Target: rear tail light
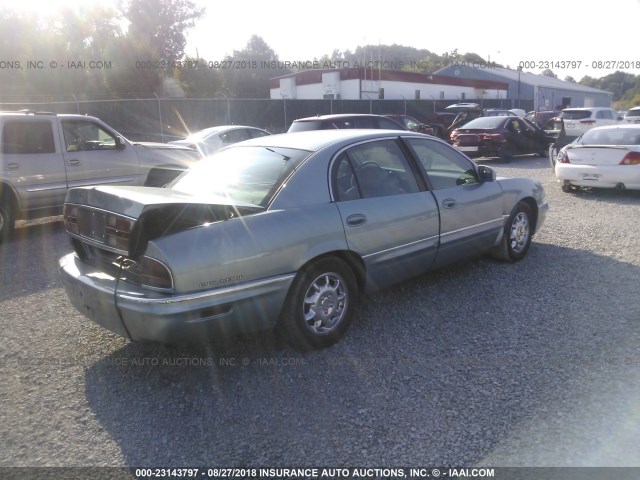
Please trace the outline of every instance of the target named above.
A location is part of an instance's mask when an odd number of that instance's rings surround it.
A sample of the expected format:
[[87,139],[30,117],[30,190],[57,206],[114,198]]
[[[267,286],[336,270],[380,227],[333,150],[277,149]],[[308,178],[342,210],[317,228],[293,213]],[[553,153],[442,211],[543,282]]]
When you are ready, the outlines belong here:
[[64,204],[63,216],[65,228],[68,232],[74,234],[78,234],[78,206],[76,205]]
[[562,150],[557,154],[556,161],[559,163],[563,163],[567,164],[570,163],[569,157],[567,152],[563,150]]
[[143,256],[140,261],[140,280],[141,286],[152,290],[169,292],[173,291],[173,281],[171,273],[167,266],[159,261],[149,257]]
[[505,141],[505,139],[502,134],[498,133],[494,134],[483,134],[479,135],[480,140],[487,140],[497,142],[501,142]]
[[624,157],[620,163],[620,165],[639,165],[640,163],[640,152],[637,152],[633,151],[635,152],[630,152]]
[[131,233],[135,224],[135,220],[115,215],[109,215],[107,218],[107,224],[105,230],[105,242],[108,246],[122,250],[128,250]]

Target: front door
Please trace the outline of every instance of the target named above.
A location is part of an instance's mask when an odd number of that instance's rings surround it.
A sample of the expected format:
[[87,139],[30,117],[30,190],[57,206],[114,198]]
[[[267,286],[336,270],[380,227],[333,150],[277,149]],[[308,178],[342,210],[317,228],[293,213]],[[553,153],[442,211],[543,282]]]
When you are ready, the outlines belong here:
[[417,179],[396,139],[386,139],[365,142],[348,148],[339,155],[333,165],[332,174],[332,192],[342,219],[349,248],[359,254],[364,260],[367,273],[367,286],[370,291],[425,272],[431,267],[437,251],[439,228],[438,207],[431,192],[421,191]]
[[406,140],[427,177],[429,185],[436,200],[440,216],[440,242],[435,267],[477,256],[489,250],[495,243],[503,229],[504,221],[502,214],[502,191],[498,182],[481,182],[478,178],[474,165],[467,157],[448,146],[436,140],[411,138]]

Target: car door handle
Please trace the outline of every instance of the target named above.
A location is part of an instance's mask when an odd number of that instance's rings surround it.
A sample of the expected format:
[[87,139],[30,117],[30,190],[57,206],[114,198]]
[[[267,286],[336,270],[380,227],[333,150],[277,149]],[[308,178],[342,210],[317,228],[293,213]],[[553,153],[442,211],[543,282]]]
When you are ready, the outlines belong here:
[[367,219],[365,215],[361,214],[354,214],[347,217],[346,221],[347,225],[354,227],[357,226],[364,225],[367,221]]
[[19,168],[19,165],[16,163],[8,163],[7,165],[7,169],[10,170],[15,170]]
[[456,204],[456,201],[453,199],[446,199],[442,201],[442,206],[445,208],[454,208]]
[[80,161],[79,159],[71,159],[66,163],[71,166],[79,166],[81,162]]

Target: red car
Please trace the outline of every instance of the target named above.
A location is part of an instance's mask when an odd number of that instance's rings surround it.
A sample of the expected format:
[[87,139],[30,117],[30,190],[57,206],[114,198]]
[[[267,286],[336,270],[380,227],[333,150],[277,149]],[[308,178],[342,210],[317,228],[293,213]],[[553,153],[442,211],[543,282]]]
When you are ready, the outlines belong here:
[[554,140],[551,136],[531,122],[516,116],[495,116],[477,118],[456,129],[451,133],[450,138],[452,145],[469,156],[484,157],[499,157],[504,161],[508,161],[513,155],[522,154],[536,154],[540,156],[546,156],[549,146]]

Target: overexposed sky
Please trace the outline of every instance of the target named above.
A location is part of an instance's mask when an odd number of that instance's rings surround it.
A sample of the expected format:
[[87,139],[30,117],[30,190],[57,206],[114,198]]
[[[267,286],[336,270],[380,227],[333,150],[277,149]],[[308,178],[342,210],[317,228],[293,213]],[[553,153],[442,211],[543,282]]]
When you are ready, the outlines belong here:
[[[359,44],[396,44],[429,50],[439,54],[457,49],[459,53],[472,52],[515,69],[521,61],[538,62],[581,62],[578,69],[550,67],[561,78],[571,74],[577,81],[585,75],[600,77],[621,69],[640,76],[640,50],[635,32],[640,14],[640,0],[622,0],[589,2],[577,0],[488,0],[357,2],[330,0],[304,2],[288,0],[229,2],[196,1],[207,9],[206,15],[190,33],[187,51],[210,60],[222,60],[226,55],[243,48],[253,33],[259,35],[279,56],[280,60],[305,60],[331,53],[333,49],[354,51]],[[592,68],[592,62],[610,62],[601,64],[601,68]],[[534,73],[541,73],[539,68],[524,68]]]
[[[351,2],[343,0],[323,0],[316,2],[285,0],[260,1],[256,0],[230,1],[192,0],[207,9],[205,15],[189,33],[186,53],[212,61],[221,60],[235,51],[243,49],[253,34],[261,36],[283,61],[302,61],[329,55],[334,49],[355,51],[358,45],[396,44],[429,50],[439,54],[456,50],[460,53],[471,52],[513,68],[525,61],[524,70],[539,73],[549,66],[561,79],[570,74],[578,81],[585,75],[599,77],[621,70],[640,76],[640,49],[637,45],[636,24],[640,14],[640,0],[624,0],[589,2],[578,0],[483,0],[376,2]],[[5,6],[28,12],[51,13],[62,5],[114,4],[116,0],[3,0]],[[370,53],[375,61],[378,57],[375,51]]]

